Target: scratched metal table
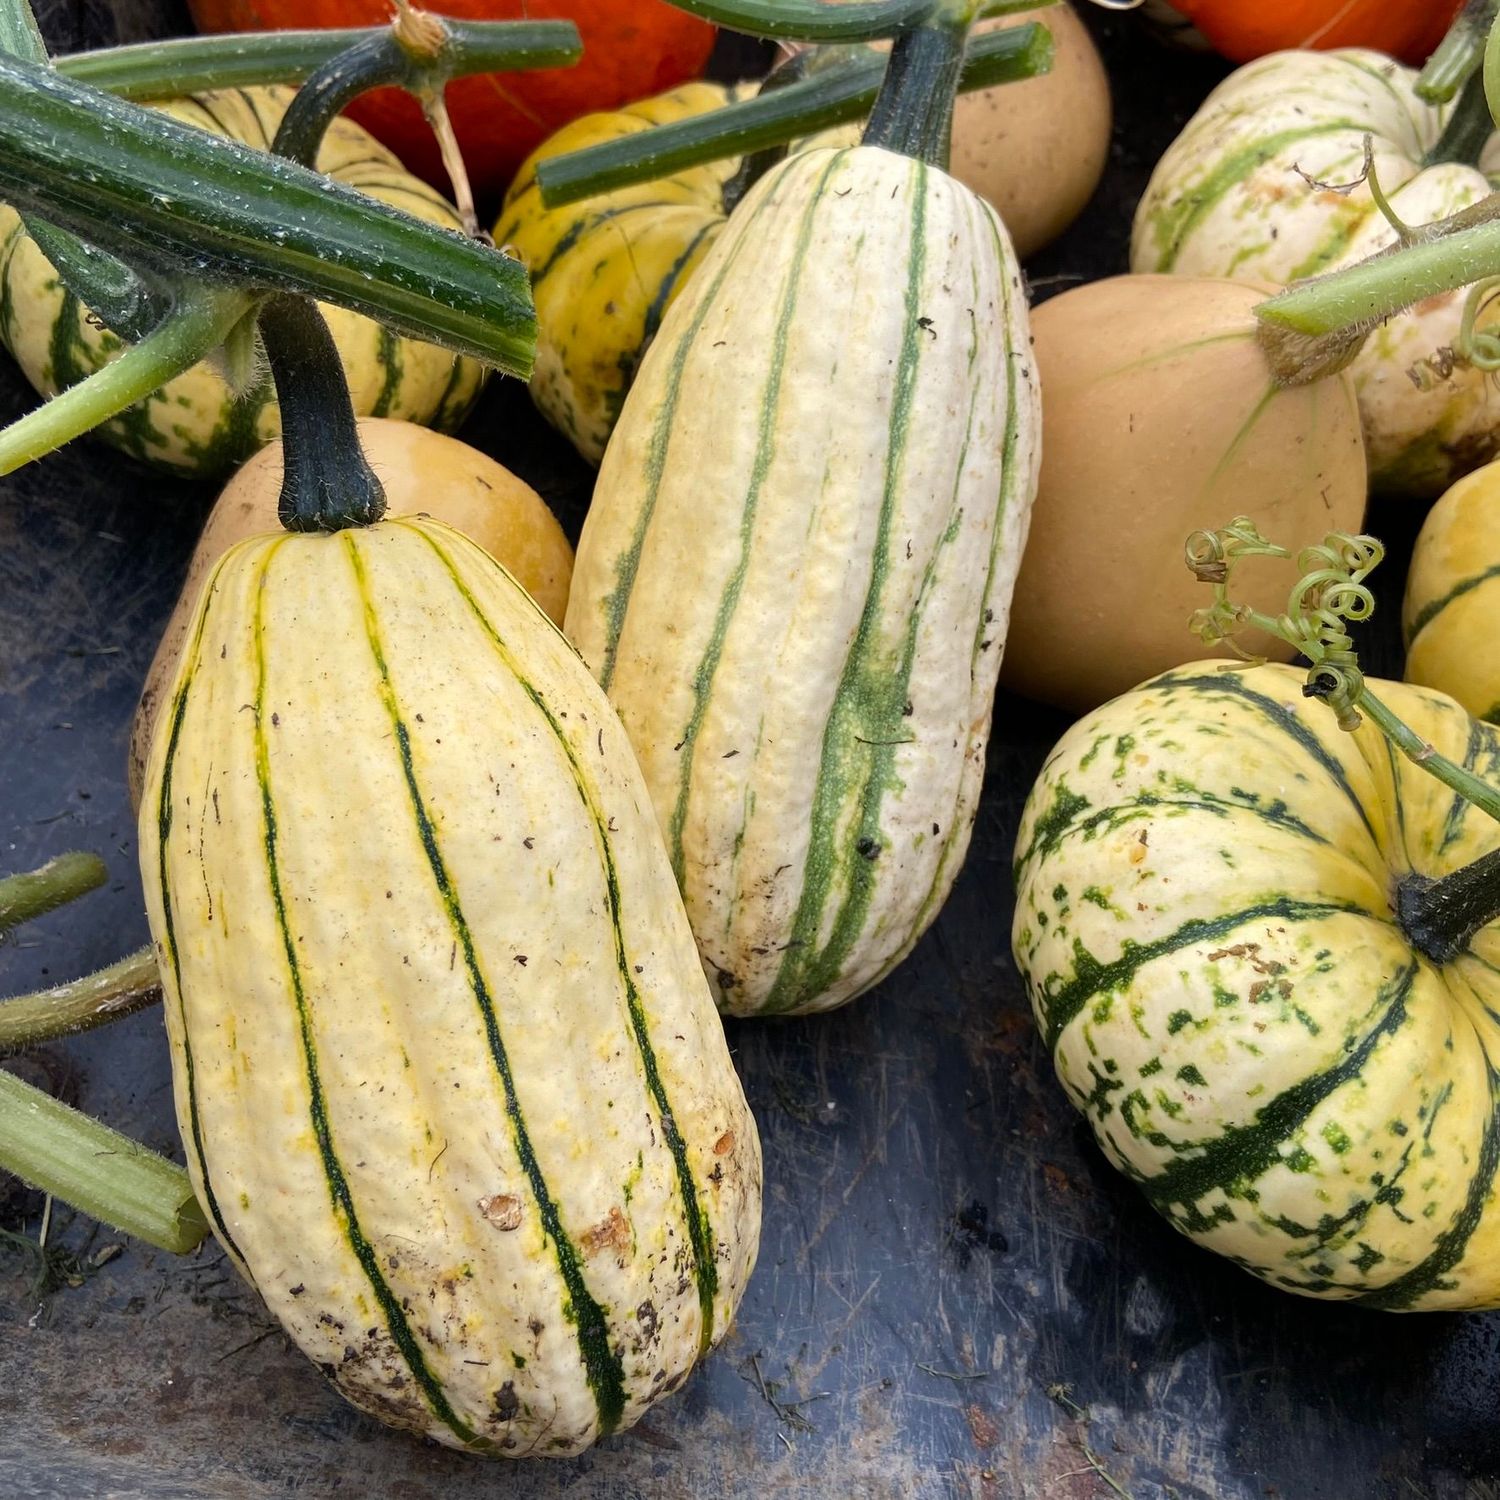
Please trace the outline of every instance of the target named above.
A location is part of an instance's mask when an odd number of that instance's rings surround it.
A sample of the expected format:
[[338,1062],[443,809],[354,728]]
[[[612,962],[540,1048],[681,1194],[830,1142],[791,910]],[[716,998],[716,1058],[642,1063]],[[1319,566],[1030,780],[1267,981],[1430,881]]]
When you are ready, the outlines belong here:
[[[913,957],[877,992],[829,1018],[729,1026],[731,1042],[763,1135],[767,1196],[760,1264],[733,1333],[708,1365],[634,1431],[577,1460],[495,1468],[386,1431],[347,1407],[280,1333],[211,1243],[184,1261],[132,1244],[106,1259],[117,1237],[59,1212],[50,1235],[84,1267],[80,1283],[37,1297],[24,1256],[0,1247],[0,1493],[8,1497],[349,1495],[363,1497],[723,1497],[762,1492],[811,1497],[1174,1497],[1180,1500],[1483,1500],[1500,1494],[1500,1315],[1396,1317],[1304,1302],[1269,1290],[1180,1239],[1106,1166],[1054,1081],[1009,956],[1009,856],[1022,796],[1065,720],[1002,694],[973,850],[952,899]],[[0,955],[0,992],[14,992],[102,965],[146,938],[123,770],[128,717],[211,494],[142,474],[105,449],[82,444],[3,483],[0,534],[0,869],[28,868],[66,847],[94,847],[110,862],[110,886],[22,932]],[[1223,67],[1159,51],[1127,19],[1094,19],[1116,86],[1119,128],[1108,186],[1067,241],[1029,267],[1041,296],[1074,279],[1123,270],[1128,217],[1153,159]],[[149,1011],[94,1036],[32,1055],[21,1067],[82,1106],[178,1157],[160,1012]],[[495,385],[465,434],[530,477],[576,534],[589,477],[514,386]],[[128,3],[42,7],[59,45],[169,30],[181,17]],[[1371,666],[1398,669],[1392,626],[1415,517],[1385,508],[1374,519],[1392,545]],[[37,1236],[39,1201],[0,1182],[0,1227]],[[0,417],[10,419],[32,400],[7,360],[0,365]]]

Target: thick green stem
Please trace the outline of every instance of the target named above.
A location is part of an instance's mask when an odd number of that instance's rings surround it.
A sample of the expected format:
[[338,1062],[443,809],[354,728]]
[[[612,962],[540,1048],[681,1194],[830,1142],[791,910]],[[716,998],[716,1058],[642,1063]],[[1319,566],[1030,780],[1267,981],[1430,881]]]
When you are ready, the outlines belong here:
[[937,6],[940,0],[849,0],[845,3],[829,3],[825,0],[670,0],[678,8],[737,31],[764,38],[809,41],[864,41],[893,37],[922,24]]
[[1415,946],[1435,963],[1447,963],[1464,952],[1473,936],[1481,929],[1500,918],[1500,849],[1440,879],[1410,873],[1397,887],[1397,914],[1403,930]]
[[209,1229],[185,1171],[163,1157],[0,1069],[0,1167],[88,1214],[163,1249],[180,1254],[193,1250],[205,1237]]
[[[536,172],[543,203],[552,208],[709,161],[754,153],[833,126],[863,119],[875,103],[886,61],[876,53],[856,49],[808,78],[706,114],[542,161]],[[1054,49],[1051,35],[1043,25],[1030,23],[973,37],[958,83],[961,92],[1037,76],[1050,70]]]
[[310,300],[276,295],[268,300],[260,312],[260,328],[276,385],[281,414],[284,469],[278,512],[282,526],[294,531],[331,531],[376,523],[385,512],[385,494],[361,448],[346,379],[327,324]]
[[1450,101],[1469,78],[1479,72],[1487,37],[1500,7],[1500,0],[1469,0],[1421,71],[1415,86],[1416,95],[1434,105]]
[[47,989],[0,1000],[0,1057],[63,1036],[81,1033],[122,1018],[160,1000],[160,977],[154,953],[148,946],[93,974]]
[[1475,166],[1495,127],[1490,115],[1482,77],[1477,71],[1464,83],[1461,95],[1446,124],[1442,134],[1423,158],[1423,166],[1452,162]]
[[[390,27],[296,31],[186,38],[99,50],[61,57],[55,61],[59,73],[129,99],[150,99],[214,89],[273,83],[300,83],[347,48],[391,35]],[[564,21],[477,22],[443,18],[449,37],[442,58],[446,76],[569,66],[581,57],[581,45],[575,25]]]
[[186,296],[154,330],[96,372],[0,431],[0,475],[8,474],[27,463],[39,459],[147,397],[216,348],[255,302],[247,293],[220,288],[204,288]]
[[35,870],[0,878],[0,934],[16,926],[45,914],[101,886],[107,878],[106,866],[94,853],[74,851],[56,856]]
[[944,170],[948,167],[953,109],[973,6],[943,7],[924,25],[900,37],[894,45],[885,76],[863,136],[863,142],[918,159]]
[[462,235],[441,230],[317,174],[13,59],[0,59],[0,197],[81,233],[108,249],[174,270],[185,262],[199,281],[215,279],[302,293],[359,311],[404,334],[471,355],[525,379],[534,358],[535,322],[525,267]]

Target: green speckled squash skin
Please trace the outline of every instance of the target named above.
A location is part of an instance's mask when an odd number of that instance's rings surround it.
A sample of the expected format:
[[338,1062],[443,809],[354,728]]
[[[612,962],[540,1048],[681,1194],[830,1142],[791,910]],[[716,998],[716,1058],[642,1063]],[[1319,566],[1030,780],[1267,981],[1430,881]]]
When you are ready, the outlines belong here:
[[808,149],[759,180],[663,321],[612,434],[579,547],[564,628],[611,696],[643,767],[704,962],[721,1007],[736,1014],[805,1013],[844,1004],[890,972],[936,915],[962,862],[972,825],[1009,605],[1037,479],[1039,406],[1021,278],[1002,224],[987,204],[943,172],[883,149]]
[[[1030,796],[1017,841],[1014,952],[1063,1084],[1111,1160],[1179,1230],[1274,1285],[1304,1294],[1397,1310],[1487,1307],[1500,1304],[1500,1107],[1500,923],[1482,928],[1453,960],[1439,966],[1418,952],[1393,915],[1396,884],[1410,872],[1441,877],[1500,847],[1500,826],[1400,756],[1370,723],[1346,735],[1327,706],[1303,696],[1304,674],[1287,667],[1192,663],[1124,695],[1078,723],[1055,748]],[[1500,735],[1441,694],[1383,681],[1373,690],[1426,741],[1492,783],[1500,778]]]
[[[281,431],[270,374],[263,372],[253,388],[235,400],[219,370],[203,361],[95,430],[96,435],[144,462],[196,478],[222,477]],[[64,287],[13,210],[0,204],[0,338],[36,390],[47,399],[99,369],[121,350],[123,343]],[[482,388],[485,370],[475,360],[393,333],[374,321],[341,308],[319,304],[339,351],[357,414],[402,419],[449,433],[463,421]],[[428,222],[456,230],[462,228],[456,212],[439,193],[405,171],[397,158],[353,122],[340,118],[331,125],[318,156],[318,168],[345,184]],[[267,151],[294,91],[284,87],[257,87],[199,94],[154,105],[183,122]]]
[[141,806],[140,861],[162,977],[178,1119],[192,1181],[221,1243],[301,1348],[355,1405],[389,1423],[484,1455],[570,1455],[634,1421],[725,1334],[756,1257],[760,1200],[760,1149],[630,747],[596,683],[519,585],[464,536],[432,520],[389,520],[361,531],[253,537],[228,552],[203,592],[172,693],[157,723]]
[[[1449,109],[1430,106],[1414,95],[1416,72],[1375,51],[1351,50],[1277,53],[1245,65],[1218,86],[1160,160],[1137,210],[1132,238],[1131,270],[1285,283],[1352,264],[1395,242],[1395,232],[1379,212],[1362,177],[1366,136],[1372,140],[1374,172],[1395,213],[1406,223],[1421,226],[1485,198],[1500,164],[1500,136],[1491,136],[1477,167],[1451,162],[1422,168],[1423,155],[1439,140]],[[1453,362],[1465,291],[1438,295],[1378,326],[1350,368],[1360,401],[1373,487],[1428,498],[1500,452],[1500,411],[1489,374]],[[1500,310],[1491,298],[1478,322],[1481,329],[1500,323]]]

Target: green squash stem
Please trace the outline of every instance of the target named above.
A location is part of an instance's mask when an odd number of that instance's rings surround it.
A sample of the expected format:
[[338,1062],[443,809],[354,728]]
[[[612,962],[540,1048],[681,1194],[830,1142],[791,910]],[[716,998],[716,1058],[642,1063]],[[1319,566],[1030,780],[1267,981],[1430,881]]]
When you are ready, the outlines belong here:
[[125,1017],[160,1000],[160,976],[152,948],[143,947],[97,972],[50,988],[0,1000],[0,1057],[44,1042],[90,1030]]
[[882,85],[863,136],[863,143],[903,154],[946,170],[949,159],[953,108],[961,71],[968,31],[974,14],[973,0],[950,0],[920,27],[901,36],[894,45]]
[[1480,71],[1487,37],[1500,10],[1500,0],[1468,0],[1439,45],[1421,70],[1414,89],[1418,96],[1430,104],[1442,104],[1450,101],[1468,79]]
[[1476,71],[1463,84],[1461,93],[1440,137],[1423,157],[1423,166],[1452,162],[1477,166],[1482,152],[1495,128],[1491,118],[1482,75]]
[[1397,915],[1404,932],[1416,948],[1435,963],[1448,963],[1462,954],[1478,931],[1500,918],[1500,850],[1496,850],[1452,874],[1437,879],[1413,873],[1400,882],[1397,892]]
[[101,886],[107,878],[106,867],[96,854],[74,851],[56,856],[35,870],[0,878],[0,934],[53,910]]

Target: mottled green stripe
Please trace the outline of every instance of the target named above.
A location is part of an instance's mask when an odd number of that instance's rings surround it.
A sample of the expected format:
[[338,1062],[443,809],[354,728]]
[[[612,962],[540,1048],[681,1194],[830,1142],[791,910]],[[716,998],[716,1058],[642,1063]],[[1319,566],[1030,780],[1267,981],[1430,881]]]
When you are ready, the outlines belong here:
[[1230,1128],[1214,1140],[1177,1146],[1186,1154],[1164,1172],[1141,1181],[1142,1190],[1159,1209],[1174,1204],[1188,1204],[1237,1182],[1252,1182],[1284,1159],[1282,1149],[1289,1137],[1302,1128],[1315,1109],[1342,1086],[1359,1078],[1380,1042],[1400,1029],[1407,1017],[1407,1003],[1420,966],[1415,961],[1380,987],[1374,1004],[1381,1017],[1362,1037],[1345,1038],[1344,1055],[1337,1063],[1294,1084],[1258,1110],[1252,1124]]
[[646,311],[642,331],[642,344],[655,335],[666,308],[685,268],[692,262],[705,238],[722,228],[724,219],[710,219],[692,236],[687,245],[664,274]]
[[545,260],[530,272],[533,287],[540,285],[559,263],[580,241],[584,236],[600,226],[630,215],[648,211],[654,213],[676,206],[667,200],[651,200],[607,210],[577,219],[559,239]]
[[1443,595],[1428,602],[1414,617],[1406,634],[1408,648],[1424,628],[1454,601],[1486,583],[1500,578],[1500,562],[1481,572],[1462,580]]
[[[916,161],[910,167],[910,229],[904,297],[904,330],[896,365],[879,514],[871,562],[870,582],[854,639],[847,654],[823,738],[809,824],[809,839],[799,900],[777,974],[761,1009],[769,1013],[790,1010],[823,993],[835,980],[863,924],[873,895],[879,859],[885,854],[879,827],[880,805],[890,781],[907,698],[907,680],[877,656],[889,567],[890,532],[904,468],[918,370],[928,336],[921,323],[921,293],[926,265],[927,165]],[[844,873],[846,886],[825,944],[816,946],[836,874]],[[853,826],[840,838],[841,814],[854,802]]]
[[1342,120],[1277,132],[1228,154],[1214,168],[1184,188],[1166,204],[1149,214],[1150,231],[1158,249],[1157,271],[1171,272],[1188,236],[1205,219],[1214,207],[1252,172],[1286,148],[1317,137],[1348,131],[1363,132],[1368,128],[1353,121]]
[[267,549],[258,583],[253,629],[257,676],[253,708],[255,760],[263,814],[264,848],[269,888],[295,1004],[309,1096],[310,1119],[336,1218],[341,1220],[345,1238],[369,1283],[394,1344],[406,1362],[432,1411],[464,1444],[473,1447],[489,1446],[453,1411],[440,1382],[431,1371],[410,1326],[404,1308],[384,1278],[375,1252],[362,1231],[350,1188],[334,1144],[318,1063],[317,1049],[295,941],[290,930],[278,858],[278,820],[270,779],[266,694],[267,678],[263,610],[270,563],[277,548]]
[[527,676],[470,591],[450,557],[427,532],[412,527],[438,555],[466,606],[500,655],[504,665],[544,719],[568,761],[575,786],[592,824],[604,871],[617,964],[644,1076],[674,1163],[686,1224],[695,1258],[694,1274],[697,1283],[702,1321],[699,1349],[706,1352],[712,1341],[715,1323],[714,1300],[719,1286],[712,1227],[703,1208],[687,1156],[687,1150],[661,1076],[633,966],[627,952],[621,916],[621,892],[607,820],[596,803],[588,777],[560,721]]
[[738,559],[722,588],[708,642],[691,678],[693,708],[678,738],[679,758],[676,800],[665,830],[672,867],[680,887],[686,882],[683,835],[692,788],[697,744],[713,692],[724,647],[750,565],[754,530],[761,496],[776,455],[783,379],[790,340],[796,319],[800,289],[815,222],[828,184],[845,154],[831,155],[803,208],[769,350],[765,384],[758,397],[757,443],[740,511]]
[[392,330],[382,324],[376,324],[378,346],[377,361],[382,373],[382,382],[370,414],[375,417],[387,417],[399,394],[403,373],[403,358],[402,341]]
[[210,577],[193,636],[185,655],[180,684],[172,704],[168,742],[164,755],[157,809],[158,881],[163,912],[163,944],[171,970],[178,1011],[189,1124],[189,1148],[195,1157],[207,1209],[218,1238],[242,1266],[244,1259],[227,1227],[217,1201],[208,1170],[199,1105],[194,1055],[188,1022],[168,871],[168,841],[175,821],[172,800],[175,763],[190,690],[201,664],[200,655],[206,624],[217,597],[214,576]]
[[1479,1153],[1465,1201],[1455,1219],[1436,1239],[1433,1251],[1419,1264],[1389,1284],[1354,1299],[1358,1305],[1393,1310],[1412,1308],[1423,1296],[1451,1285],[1443,1279],[1462,1259],[1489,1202],[1500,1163],[1500,1075],[1486,1063],[1491,1106],[1481,1139]]
[[615,563],[616,584],[601,602],[605,631],[604,656],[596,668],[597,677],[606,690],[610,687],[619,645],[646,538],[659,497],[688,357],[724,282],[748,239],[759,216],[776,200],[774,191],[768,189],[757,203],[743,230],[732,243],[712,282],[707,285],[692,320],[674,348],[665,384],[662,404],[655,421],[645,467],[645,491],[629,546]]
[[1343,766],[1329,751],[1316,734],[1283,704],[1246,686],[1242,677],[1232,671],[1213,673],[1193,673],[1184,671],[1163,676],[1148,685],[1153,689],[1168,691],[1180,688],[1195,692],[1218,693],[1240,700],[1270,721],[1275,727],[1295,742],[1334,782],[1358,814],[1361,822],[1378,847],[1380,841],[1366,809],[1350,782]]
[[524,1119],[489,985],[481,967],[472,933],[444,859],[417,779],[409,732],[397,701],[380,635],[376,609],[359,543],[351,533],[342,533],[362,602],[368,641],[379,676],[382,701],[389,716],[419,837],[481,1016],[491,1056],[501,1083],[505,1106],[517,1155],[532,1191],[545,1234],[552,1243],[554,1258],[567,1291],[586,1379],[596,1403],[601,1434],[616,1430],[625,1405],[624,1378],[620,1355],[611,1347],[608,1317],[586,1284],[578,1251],[564,1230],[556,1202],[541,1170]]
[[1291,922],[1314,920],[1338,914],[1373,916],[1361,907],[1347,903],[1299,901],[1282,897],[1250,905],[1219,917],[1191,919],[1161,939],[1146,944],[1126,939],[1117,958],[1102,963],[1075,938],[1073,978],[1063,981],[1061,975],[1052,975],[1040,986],[1038,999],[1045,1017],[1048,1046],[1055,1049],[1066,1026],[1097,996],[1125,989],[1143,966],[1157,959],[1225,936],[1251,921],[1270,919]]

